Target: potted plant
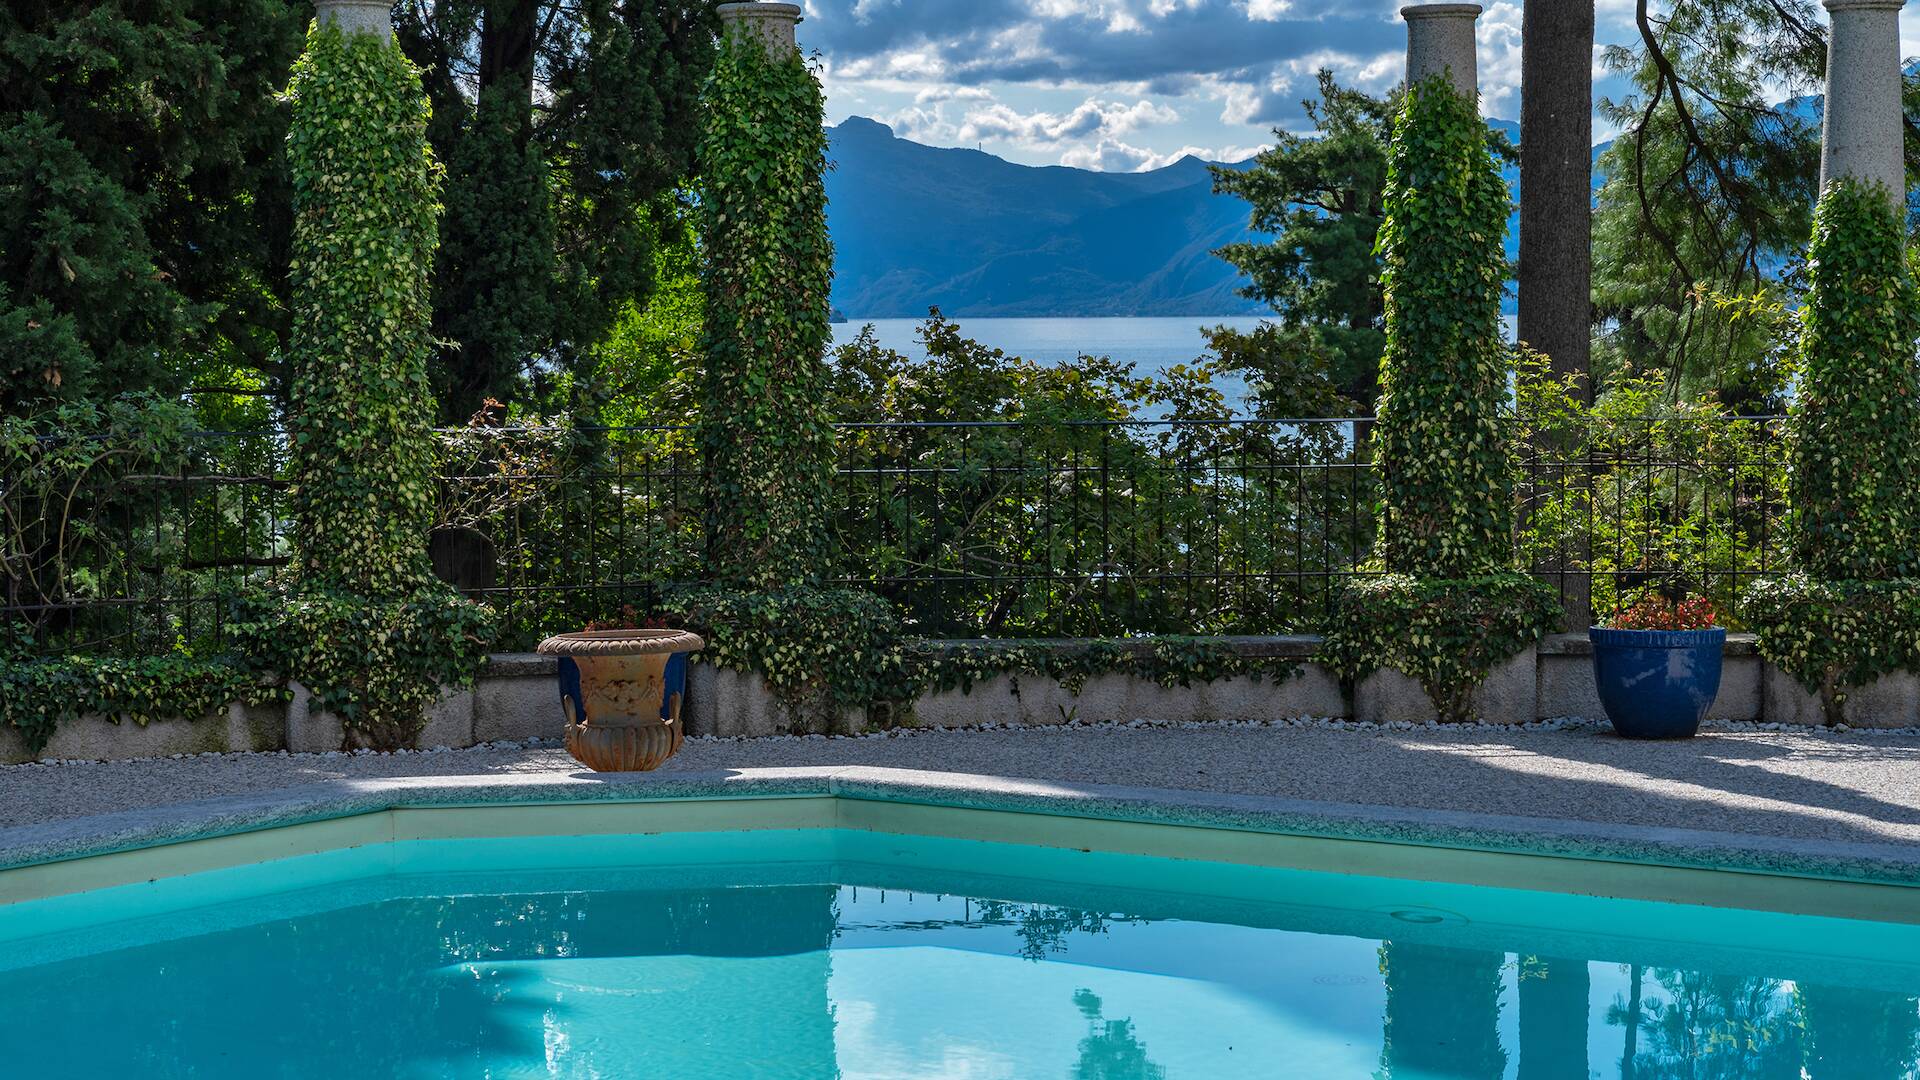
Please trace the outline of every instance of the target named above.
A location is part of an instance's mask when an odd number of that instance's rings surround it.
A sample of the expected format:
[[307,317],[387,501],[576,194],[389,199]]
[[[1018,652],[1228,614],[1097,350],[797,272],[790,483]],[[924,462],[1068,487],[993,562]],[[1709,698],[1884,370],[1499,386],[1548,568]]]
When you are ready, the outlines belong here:
[[620,619],[590,622],[582,632],[553,635],[536,646],[539,653],[559,656],[559,686],[567,749],[574,758],[594,771],[648,771],[656,768],[677,752],[685,739],[680,715],[685,689],[688,655],[704,647],[704,640],[690,632],[666,628],[655,619],[642,626],[628,607]]
[[1589,631],[1596,688],[1608,718],[1620,736],[1647,739],[1679,738],[1694,735],[1715,699],[1720,685],[1726,633],[1710,600],[1696,595],[1673,596],[1651,589]]

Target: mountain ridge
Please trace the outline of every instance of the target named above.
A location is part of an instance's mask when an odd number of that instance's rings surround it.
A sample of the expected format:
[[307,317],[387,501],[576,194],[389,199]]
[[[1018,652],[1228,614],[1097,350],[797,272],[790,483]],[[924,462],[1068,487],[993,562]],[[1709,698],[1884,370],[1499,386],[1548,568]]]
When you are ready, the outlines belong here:
[[931,305],[957,316],[1235,315],[1260,313],[1264,307],[1235,293],[1243,281],[1212,249],[1248,236],[1248,206],[1236,197],[1213,195],[1207,163],[1190,154],[1157,170],[1109,174],[1059,165],[1028,167],[977,150],[932,147],[899,138],[884,123],[853,116],[828,131],[832,170],[828,173],[829,223],[837,255],[832,305],[855,319],[924,316]]
[[[1232,242],[1268,236],[1249,230],[1250,206],[1236,195],[1213,193],[1210,163],[1190,154],[1158,169],[1134,173],[1100,172],[1061,165],[1029,166],[974,149],[932,147],[899,137],[884,123],[856,115],[829,129],[828,219],[837,257],[832,306],[853,319],[922,318],[933,305],[954,317],[1233,316],[1268,314],[1267,306],[1238,294],[1246,279],[1212,251]],[[1490,118],[1488,126],[1517,139],[1518,123]],[[1508,257],[1517,255],[1517,209],[1508,225]],[[1517,166],[1503,170],[1510,187],[1518,190]]]

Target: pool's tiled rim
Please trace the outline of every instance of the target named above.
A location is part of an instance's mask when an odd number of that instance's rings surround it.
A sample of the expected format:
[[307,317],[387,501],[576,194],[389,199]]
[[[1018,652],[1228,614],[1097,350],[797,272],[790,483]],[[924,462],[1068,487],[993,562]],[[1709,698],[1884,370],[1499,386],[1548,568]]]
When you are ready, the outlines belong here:
[[1820,841],[1555,819],[1313,802],[1201,792],[1076,784],[912,770],[847,767],[746,770],[692,774],[538,774],[351,780],[0,830],[0,904],[353,845],[422,838],[790,828],[850,828],[1312,869],[1726,906],[1920,922],[1920,846]]

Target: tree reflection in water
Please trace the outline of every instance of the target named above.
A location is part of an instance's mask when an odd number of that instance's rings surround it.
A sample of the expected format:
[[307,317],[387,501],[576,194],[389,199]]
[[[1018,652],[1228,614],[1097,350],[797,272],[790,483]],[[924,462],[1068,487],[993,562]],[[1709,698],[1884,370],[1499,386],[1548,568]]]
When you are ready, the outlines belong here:
[[1103,1002],[1092,990],[1081,989],[1074,992],[1073,1001],[1088,1021],[1089,1032],[1079,1043],[1079,1058],[1071,1075],[1072,1080],[1166,1080],[1168,1074],[1165,1068],[1148,1059],[1145,1046],[1135,1036],[1131,1018],[1109,1019],[1103,1017]]
[[1518,1080],[1588,1080],[1588,1031],[1590,980],[1586,961],[1560,957],[1528,956],[1521,958],[1517,974],[1519,1046]]
[[1631,991],[1624,997],[1617,995],[1607,1014],[1607,1024],[1622,1027],[1626,1039],[1619,1074],[1626,1080],[1801,1080],[1801,1027],[1797,1010],[1778,979],[1636,966],[1630,969]]
[[1806,1074],[1812,1080],[1911,1080],[1920,1074],[1920,999],[1882,992],[1803,983],[1796,986],[1795,1003],[1804,1028],[1803,1045]]
[[1143,924],[1146,920],[1120,914],[1093,912],[1038,904],[982,899],[973,902],[974,921],[983,925],[1011,925],[1022,943],[1018,953],[1028,960],[1038,960],[1067,951],[1069,937],[1075,934],[1104,935],[1111,925]]
[[1386,989],[1380,1077],[1385,1080],[1494,1080],[1503,1075],[1508,1057],[1498,1038],[1505,953],[1388,941],[1379,949],[1379,962]]

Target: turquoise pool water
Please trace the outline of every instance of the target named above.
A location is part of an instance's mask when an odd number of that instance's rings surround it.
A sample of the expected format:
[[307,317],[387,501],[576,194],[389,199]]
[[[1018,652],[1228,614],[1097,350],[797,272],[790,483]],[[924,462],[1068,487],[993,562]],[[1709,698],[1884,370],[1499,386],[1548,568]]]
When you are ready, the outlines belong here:
[[1920,926],[1005,846],[973,841],[799,830],[737,834],[404,842],[321,854],[0,907],[0,1075],[12,1077],[212,1077],[1057,1078],[1061,1080],[1256,1077],[1374,1078],[1791,1077],[1897,1080],[1920,1066]]

